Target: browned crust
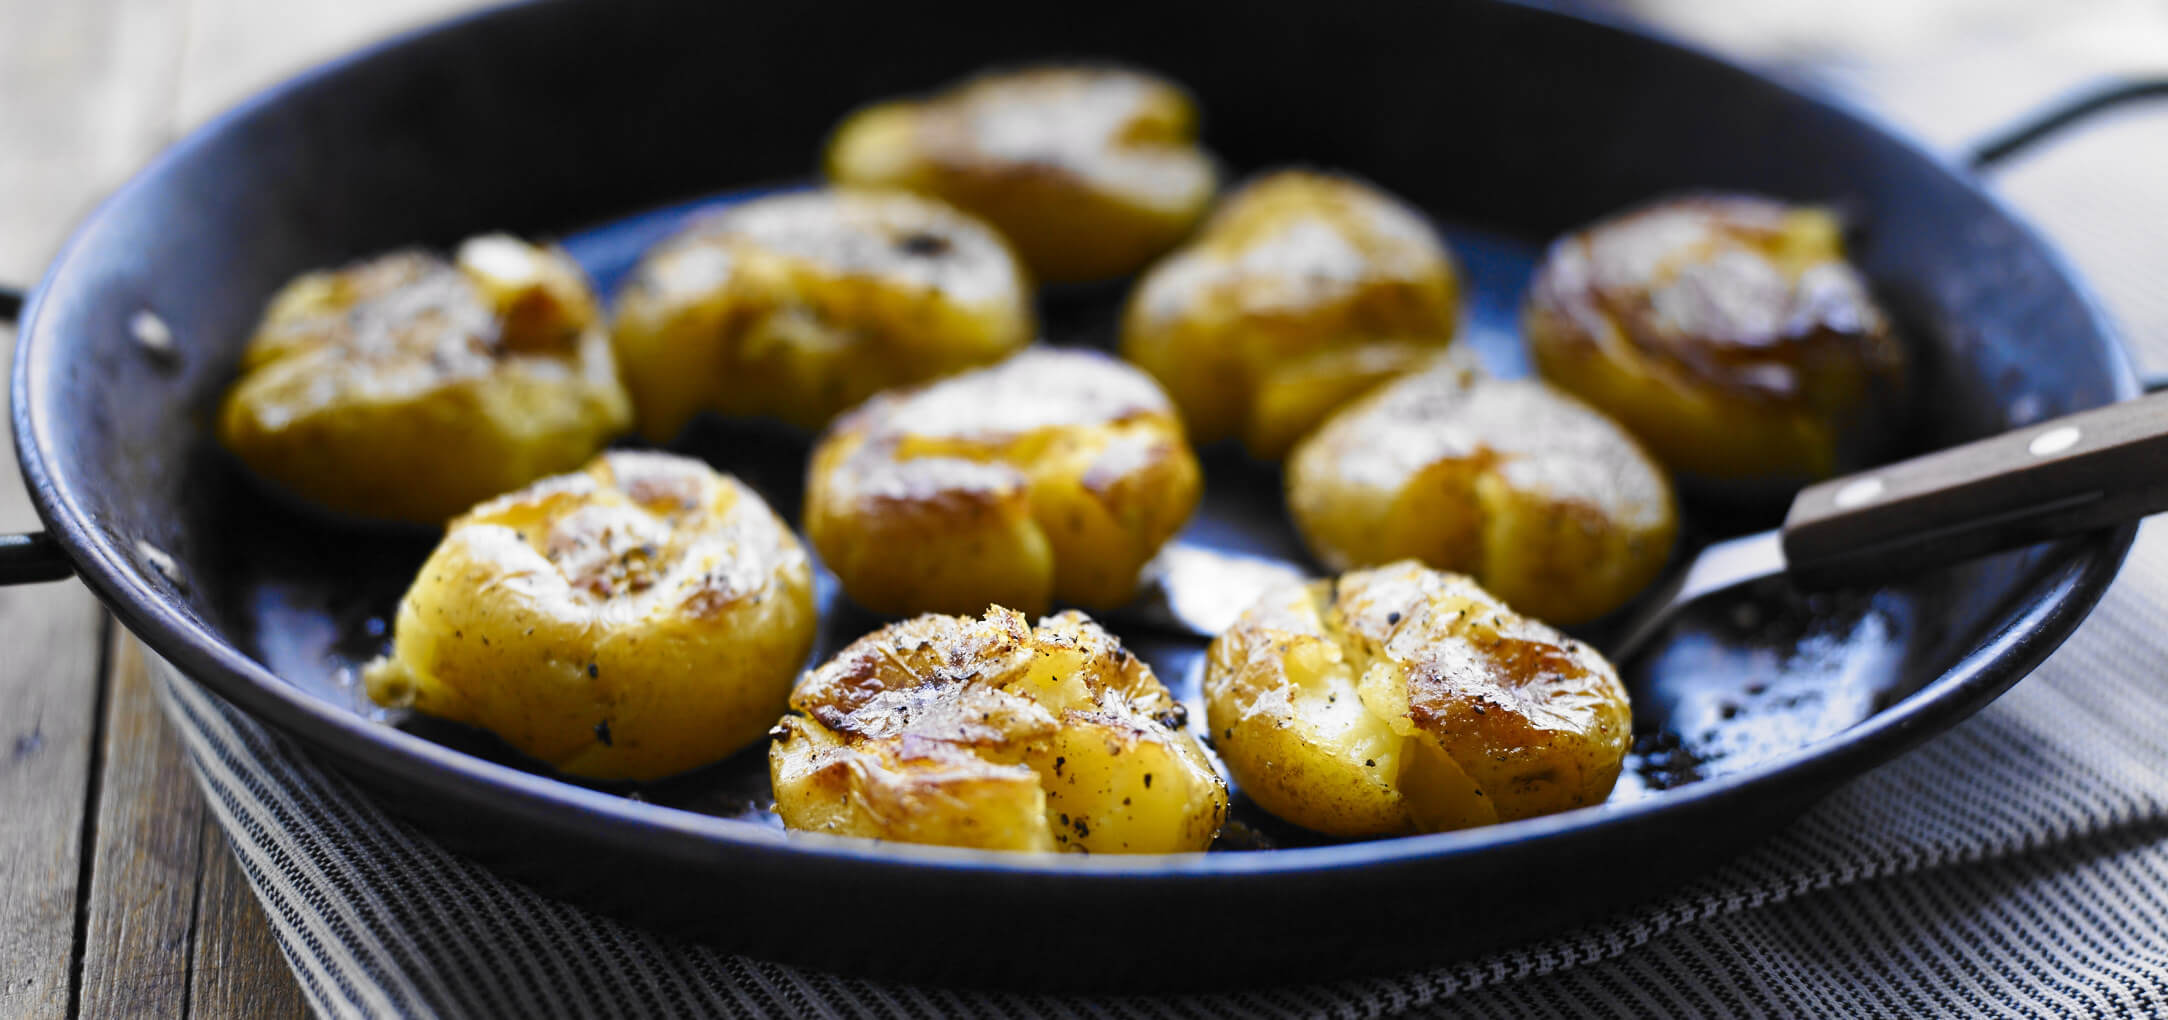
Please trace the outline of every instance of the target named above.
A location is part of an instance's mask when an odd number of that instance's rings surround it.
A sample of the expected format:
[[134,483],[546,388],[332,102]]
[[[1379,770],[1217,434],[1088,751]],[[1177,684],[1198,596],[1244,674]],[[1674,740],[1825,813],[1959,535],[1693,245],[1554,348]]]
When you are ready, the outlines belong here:
[[[1822,380],[1841,372],[1900,385],[1905,371],[1903,349],[1859,274],[1841,256],[1820,260],[1790,282],[1770,279],[1747,258],[1707,258],[1710,252],[1740,253],[1774,246],[1795,207],[1756,196],[1695,195],[1650,204],[1555,241],[1532,281],[1526,308],[1532,334],[1576,350],[1593,352],[1598,338],[1614,331],[1644,356],[1687,379],[1739,400],[1765,404],[1816,407],[1826,402]],[[1625,243],[1631,235],[1651,235],[1665,223],[1680,232],[1675,245]],[[1663,285],[1683,263],[1695,266],[1694,284]]]

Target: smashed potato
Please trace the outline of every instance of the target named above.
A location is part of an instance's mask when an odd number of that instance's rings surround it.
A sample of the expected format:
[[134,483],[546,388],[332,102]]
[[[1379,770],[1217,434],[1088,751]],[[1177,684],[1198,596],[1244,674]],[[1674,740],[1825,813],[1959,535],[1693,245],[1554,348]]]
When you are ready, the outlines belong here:
[[1558,240],[1537,272],[1524,310],[1524,326],[1536,362],[1543,375],[1619,420],[1670,467],[1699,481],[1758,481],[1792,486],[1835,474],[1870,458],[1902,402],[1906,355],[1859,273],[1846,262],[1839,222],[1825,210],[1746,196],[1695,196],[1654,203]]
[[572,775],[605,780],[652,780],[716,761],[754,742],[784,709],[792,682],[810,650],[816,624],[809,559],[789,529],[752,490],[694,460],[656,453],[611,452],[579,472],[558,476],[483,504],[454,522],[398,606],[392,651],[363,671],[367,692],[377,703],[490,729],[517,749]]
[[926,380],[999,359],[1030,341],[1035,329],[1027,282],[1007,247],[987,226],[939,202],[907,194],[828,190],[785,194],[747,201],[707,218],[645,255],[618,304],[613,338],[642,433],[653,442],[667,441],[703,408],[738,416],[769,416],[812,429],[882,389]]
[[1240,190],[1206,223],[1196,241],[1157,264],[1138,285],[1124,313],[1121,351],[1165,384],[1199,445],[1237,436],[1258,456],[1276,458],[1334,409],[1387,378],[1411,369],[1452,339],[1456,328],[1459,284],[1450,256],[1420,214],[1375,189],[1340,176],[1286,170],[1264,177]]
[[882,394],[837,421],[812,454],[804,518],[809,539],[855,601],[882,613],[965,612],[993,603],[1042,614],[1054,599],[1099,609],[1120,605],[1135,593],[1139,570],[1186,520],[1200,498],[1200,471],[1169,401],[1147,375],[1096,352],[1033,348],[997,365],[907,391]]
[[480,501],[583,463],[631,423],[631,413],[586,277],[565,253],[494,234],[467,241],[453,263],[423,252],[397,252],[337,270],[305,274],[277,292],[243,355],[240,377],[226,395],[217,423],[221,441],[257,473],[302,498],[350,515],[437,525]]
[[1344,838],[1430,832],[1490,824],[1599,803],[1609,796],[1632,738],[1629,697],[1611,665],[1592,649],[1515,613],[1464,576],[1431,570],[1411,561],[1343,575],[1336,581],[1288,582],[1271,589],[1210,647],[1204,686],[1214,744],[1240,788],[1267,811],[1306,828]]
[[1008,238],[1037,279],[1051,282],[1083,281],[1127,274],[1173,246],[1192,229],[1215,195],[1218,177],[1212,160],[1198,148],[1196,108],[1177,86],[1155,76],[1115,68],[1043,67],[980,76],[927,99],[884,102],[852,114],[836,131],[827,153],[828,175],[839,184],[903,189],[940,197],[990,222]]
[[1022,614],[994,606],[979,619],[929,615],[890,625],[855,642],[805,678],[772,736],[770,766],[778,814],[793,829],[911,842],[1006,850],[1154,853],[1205,850],[1227,816],[1226,786],[1184,726],[1186,712],[1148,667],[1082,614],[1071,611],[1030,624]]
[[1334,571],[1413,558],[1437,568],[1469,573],[1517,610],[1560,624],[1580,623],[1616,609],[1656,578],[1669,556],[1678,529],[1675,499],[1664,473],[1619,427],[1577,400],[1538,381],[1493,379],[1448,357],[1423,372],[1400,378],[1346,408],[1301,444],[1289,460],[1286,482],[1291,516],[1316,557]]

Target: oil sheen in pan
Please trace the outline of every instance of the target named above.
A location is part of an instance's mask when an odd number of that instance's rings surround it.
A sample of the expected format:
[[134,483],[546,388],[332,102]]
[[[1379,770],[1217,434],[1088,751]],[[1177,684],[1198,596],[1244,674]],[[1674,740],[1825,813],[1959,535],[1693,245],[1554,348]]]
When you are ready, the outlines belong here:
[[[1905,668],[1908,660],[1937,653],[1938,635],[1921,631],[1942,614],[1919,611],[1965,597],[1961,569],[1923,588],[1809,597],[1772,585],[1693,614],[1626,674],[1634,700],[1637,741],[1611,802],[1620,803],[1748,766],[1837,732],[1911,691],[1924,671]],[[320,519],[276,508],[262,515],[265,554],[253,562],[252,604],[233,615],[254,621],[251,651],[281,677],[341,706],[492,760],[544,772],[489,734],[371,705],[355,683],[356,666],[385,649],[395,603],[434,540],[415,533],[356,534],[326,549]],[[1207,493],[1181,539],[1198,546],[1274,558],[1313,571],[1283,510],[1279,472],[1229,446],[1202,451]],[[1517,333],[1518,305],[1542,243],[1441,222],[1463,274],[1467,304],[1460,339],[1496,374],[1521,377],[1531,370]],[[776,424],[720,421],[710,416],[695,423],[672,447],[740,476],[796,522],[810,436]],[[763,746],[716,765],[657,784],[605,787],[643,800],[775,826]],[[561,242],[611,296],[643,252],[700,213],[778,189],[741,191],[662,208],[570,234]],[[1125,282],[1049,293],[1041,301],[1044,338],[1056,344],[1111,347]],[[1203,642],[1111,625],[1187,703],[1201,726]],[[818,570],[816,596],[823,619],[814,662],[885,621],[849,605],[826,570]],[[1265,814],[1237,793],[1227,831],[1215,849],[1259,849],[1320,841]],[[1687,504],[1684,550],[1710,538],[1772,526],[1776,521]],[[354,583],[329,586],[299,571],[320,571],[344,567]],[[1581,635],[1601,643],[1601,620]]]

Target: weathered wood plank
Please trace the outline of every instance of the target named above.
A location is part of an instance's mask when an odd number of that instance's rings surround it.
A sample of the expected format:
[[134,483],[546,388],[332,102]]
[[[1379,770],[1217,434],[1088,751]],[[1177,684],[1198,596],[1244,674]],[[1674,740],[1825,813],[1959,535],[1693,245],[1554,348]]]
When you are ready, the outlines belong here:
[[65,4],[39,0],[0,0],[0,141],[0,274],[0,280],[24,286],[35,281],[72,224],[135,169],[170,132],[175,106],[173,85],[182,23],[182,5],[161,0],[74,0]]
[[[85,806],[88,792],[97,690],[98,646],[102,615],[78,584],[70,582],[0,590],[0,647],[16,651],[0,660],[0,1016],[62,1016],[68,1008]],[[7,470],[5,499],[19,503],[22,498],[12,470]]]
[[202,868],[205,805],[188,769],[181,744],[164,721],[153,692],[144,653],[136,638],[115,627],[109,657],[107,709],[103,731],[103,795],[98,798],[78,999],[79,1015],[91,1017],[182,1017],[188,1014],[190,946],[196,927],[197,886]]
[[[97,789],[95,748],[103,612],[78,583],[67,582],[0,590],[0,646],[15,653],[0,659],[0,1016],[62,1016],[70,1003],[87,808]],[[0,0],[0,186],[0,282],[24,285],[34,281],[74,220],[148,153],[172,119],[172,45],[179,23],[170,5],[151,0],[87,0],[68,3]],[[0,530],[26,530],[37,526],[11,461],[0,468]],[[0,351],[12,354],[13,333],[0,334]]]
[[202,865],[197,892],[197,923],[193,954],[190,1017],[207,1019],[303,1017],[308,1013],[301,989],[273,938],[269,923],[214,818],[207,815],[204,826]]

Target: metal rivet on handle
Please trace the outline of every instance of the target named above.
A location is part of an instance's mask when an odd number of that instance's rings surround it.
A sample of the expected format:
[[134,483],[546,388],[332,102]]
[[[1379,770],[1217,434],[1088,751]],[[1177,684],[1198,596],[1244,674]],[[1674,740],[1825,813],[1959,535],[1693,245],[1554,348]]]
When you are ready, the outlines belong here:
[[1881,495],[1885,488],[1884,482],[1878,477],[1869,477],[1852,481],[1841,488],[1834,496],[1834,502],[1837,507],[1847,509],[1857,507],[1873,501]]
[[2048,456],[2068,450],[2078,442],[2082,434],[2079,428],[2067,425],[2045,431],[2033,438],[2028,446],[2028,451],[2032,456],[2043,457]]

